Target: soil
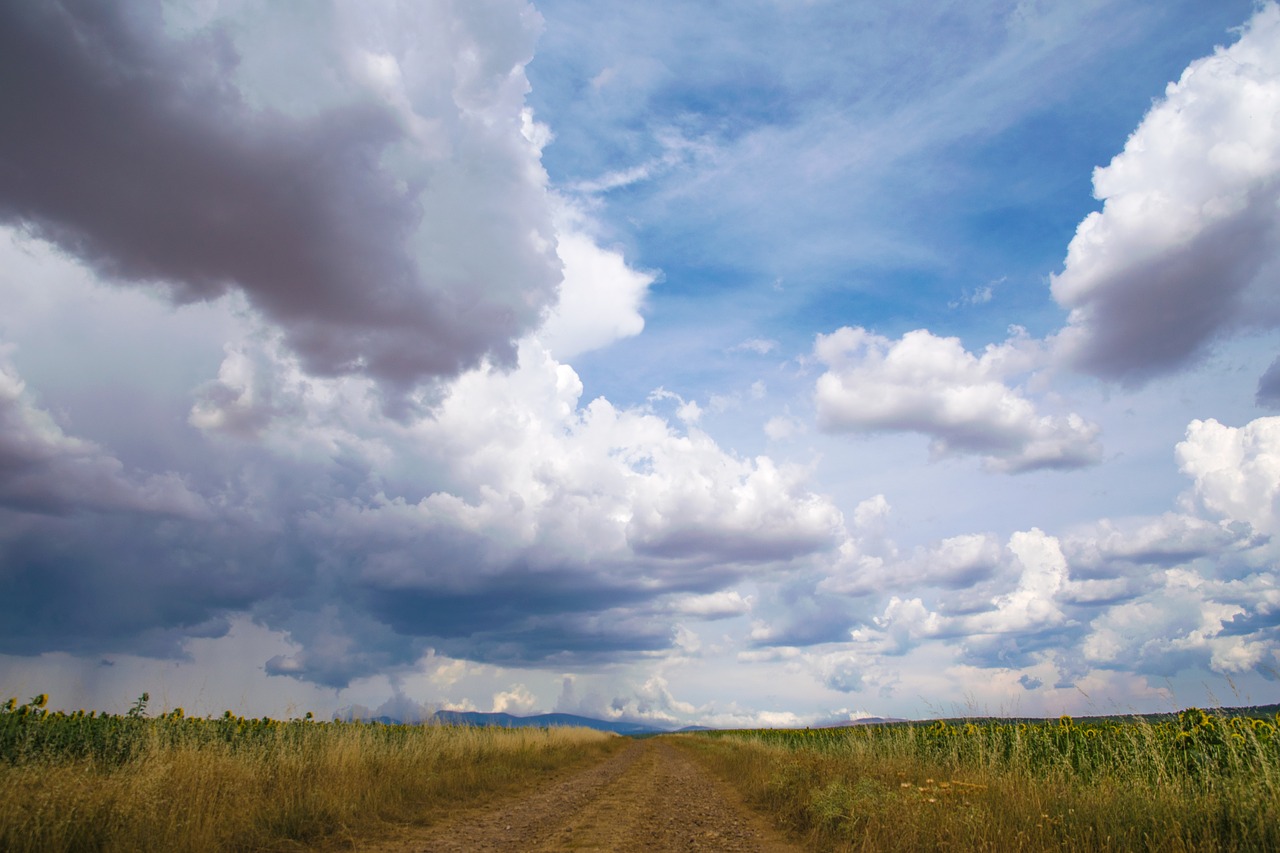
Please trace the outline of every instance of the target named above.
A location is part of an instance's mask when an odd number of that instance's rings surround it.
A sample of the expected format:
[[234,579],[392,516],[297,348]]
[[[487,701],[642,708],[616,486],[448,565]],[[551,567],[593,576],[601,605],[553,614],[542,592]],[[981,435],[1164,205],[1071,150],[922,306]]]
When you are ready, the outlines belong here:
[[638,740],[601,763],[519,795],[480,808],[463,811],[429,827],[413,829],[400,837],[357,849],[378,853],[470,853],[477,851],[613,851],[620,853],[670,851],[723,851],[727,853],[794,853],[802,849],[788,843],[758,815],[750,812],[734,791],[669,743],[656,739]]

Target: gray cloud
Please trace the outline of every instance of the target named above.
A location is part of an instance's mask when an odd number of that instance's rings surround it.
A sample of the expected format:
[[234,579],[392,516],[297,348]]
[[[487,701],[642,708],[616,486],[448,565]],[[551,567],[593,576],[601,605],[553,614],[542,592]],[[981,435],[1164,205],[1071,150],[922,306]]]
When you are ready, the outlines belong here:
[[1071,566],[1073,577],[1081,579],[1115,579],[1147,571],[1141,567],[1172,567],[1210,556],[1221,561],[1234,551],[1265,544],[1266,537],[1255,534],[1248,524],[1238,523],[1224,525],[1181,514],[1167,513],[1157,518],[1141,519],[1118,524],[1107,519],[1077,531],[1064,539],[1063,547]]
[[47,412],[32,404],[25,392],[25,384],[0,350],[0,507],[27,513],[70,514],[79,510],[118,512],[148,512],[164,515],[198,517],[208,513],[204,501],[190,490],[182,478],[172,472],[149,476],[127,471],[122,463],[95,443],[66,434]]
[[1068,348],[1072,365],[1087,373],[1133,385],[1183,367],[1200,358],[1215,339],[1253,321],[1265,320],[1267,314],[1250,311],[1247,292],[1280,242],[1275,225],[1276,192],[1254,193],[1245,210],[1235,218],[1206,228],[1202,233],[1156,257],[1119,266],[1088,295],[1059,301],[1073,309],[1068,327],[1059,336]]
[[247,610],[257,602],[306,583],[306,563],[291,552],[298,544],[274,542],[266,531],[247,529],[232,524],[123,515],[29,516],[0,511],[0,574],[5,592],[0,598],[0,650],[13,654],[37,654],[54,650],[95,655],[114,651],[160,657],[183,657],[182,644],[187,638],[224,635],[230,613]]
[[[51,650],[181,656],[186,638],[224,634],[238,613],[285,635],[297,648],[265,660],[265,673],[338,688],[370,675],[408,670],[431,649],[459,658],[505,665],[595,665],[673,650],[680,621],[742,614],[747,602],[722,591],[760,573],[830,550],[843,536],[841,515],[828,501],[806,491],[797,472],[778,469],[767,459],[736,459],[700,433],[686,434],[645,410],[616,410],[602,398],[577,409],[580,383],[535,345],[527,346],[514,372],[485,367],[456,381],[432,417],[394,421],[383,416],[365,380],[301,378],[289,356],[268,340],[228,349],[217,384],[200,389],[185,437],[202,470],[190,479],[128,470],[103,448],[69,434],[29,400],[17,371],[0,363],[0,577],[13,592],[0,607],[0,651],[29,655]],[[847,624],[834,598],[813,615],[800,600],[788,605],[804,614],[786,633],[831,639]]]
[[1259,379],[1255,399],[1258,406],[1270,408],[1280,409],[1280,357],[1277,357]]
[[[398,391],[433,378],[451,376],[488,355],[510,363],[514,339],[537,323],[560,278],[554,253],[534,248],[530,233],[550,234],[546,211],[529,202],[542,191],[526,173],[519,145],[497,134],[519,137],[518,114],[487,137],[455,112],[435,117],[456,130],[462,153],[406,180],[387,165],[411,150],[410,128],[390,104],[348,81],[338,102],[303,117],[248,104],[232,81],[240,58],[229,28],[210,27],[178,41],[165,37],[156,5],[66,1],[8,4],[0,11],[0,77],[13,83],[0,89],[0,222],[17,223],[78,257],[108,279],[159,284],[176,303],[216,298],[235,287],[281,328],[309,371],[320,374],[367,373]],[[474,199],[459,199],[450,186],[482,156],[491,155],[489,183],[473,187]],[[339,51],[316,46],[333,67],[310,84],[319,87],[343,71]],[[474,229],[472,243],[459,243],[445,232],[451,228]],[[502,77],[527,56],[515,55],[501,69]],[[443,205],[453,226],[441,225]]]

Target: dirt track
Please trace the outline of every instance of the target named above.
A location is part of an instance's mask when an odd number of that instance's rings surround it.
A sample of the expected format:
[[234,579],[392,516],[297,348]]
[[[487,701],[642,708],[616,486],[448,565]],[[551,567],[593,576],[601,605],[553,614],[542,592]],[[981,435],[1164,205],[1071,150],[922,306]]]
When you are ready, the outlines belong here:
[[480,851],[725,851],[729,853],[793,853],[797,850],[741,804],[734,793],[671,745],[659,739],[637,741],[600,764],[530,792],[480,809],[466,811],[411,835],[361,849],[383,853],[465,853]]

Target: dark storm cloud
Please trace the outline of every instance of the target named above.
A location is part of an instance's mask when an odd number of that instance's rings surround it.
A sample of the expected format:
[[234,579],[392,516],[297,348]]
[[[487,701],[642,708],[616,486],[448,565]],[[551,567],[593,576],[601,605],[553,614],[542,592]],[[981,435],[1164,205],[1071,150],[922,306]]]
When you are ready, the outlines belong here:
[[653,596],[652,590],[612,584],[579,572],[511,572],[496,576],[478,592],[379,590],[369,596],[369,610],[399,633],[430,638],[434,646],[451,656],[502,664],[535,664],[554,660],[584,662],[616,660],[622,655],[669,649],[672,643],[670,622],[648,619],[643,613]]
[[533,269],[525,308],[510,298],[488,299],[484,291],[493,284],[465,268],[448,280],[426,280],[404,244],[421,220],[420,188],[401,183],[380,165],[380,157],[404,135],[399,119],[386,106],[358,99],[302,119],[248,106],[230,80],[239,57],[227,31],[212,29],[178,43],[162,36],[159,9],[147,4],[62,1],[0,4],[0,223],[19,224],[84,261],[102,276],[122,281],[160,283],[175,302],[211,299],[237,287],[267,316],[279,324],[307,369],[320,374],[366,373],[400,390],[434,377],[450,377],[490,353],[509,362],[512,339],[525,331],[554,289],[554,270]]
[[359,581],[358,575],[329,576],[323,581],[324,595],[264,602],[253,611],[258,620],[285,631],[302,647],[296,654],[276,656],[266,663],[266,672],[340,688],[357,678],[411,665],[430,649],[458,658],[500,665],[585,664],[608,662],[672,647],[672,623],[648,613],[652,591],[609,584],[589,575],[567,571],[531,573],[517,570],[477,580],[464,593],[445,588],[381,589]]
[[[577,504],[578,525],[543,516],[511,491],[481,492],[474,507],[439,491],[419,504],[388,496],[381,446],[354,439],[316,441],[292,430],[278,436],[289,456],[241,439],[200,444],[202,473],[185,478],[129,471],[103,448],[65,431],[27,395],[15,369],[0,362],[0,653],[33,654],[56,650],[95,655],[122,653],[180,657],[184,638],[222,635],[237,614],[285,634],[297,649],[264,662],[266,673],[341,688],[360,678],[410,668],[431,648],[455,657],[502,665],[587,665],[639,658],[672,649],[677,623],[704,616],[670,606],[672,597],[711,595],[759,573],[760,554],[797,559],[797,541],[820,552],[839,518],[814,498],[799,502],[808,511],[763,524],[733,516],[737,499],[727,487],[716,490],[724,547],[717,553],[710,538],[660,554],[638,553],[626,543],[611,500]],[[668,541],[665,524],[681,525],[685,518],[668,507],[706,504],[703,480],[678,480],[660,466],[646,500],[634,497],[628,476],[613,484],[637,515],[645,514],[648,541]],[[798,586],[783,597],[801,616],[778,621],[786,643],[807,643],[839,638],[850,621],[837,598],[812,599]],[[612,523],[615,549],[593,554],[579,536]],[[399,448],[435,446],[415,436]],[[479,510],[487,520],[478,527],[469,520]],[[536,464],[556,456],[544,449]]]
[[304,582],[303,562],[262,532],[231,525],[134,515],[29,516],[0,511],[0,623],[0,653],[33,654],[54,651],[101,655],[104,651],[166,657],[181,656],[181,642],[188,637],[221,636],[228,628],[227,615]]

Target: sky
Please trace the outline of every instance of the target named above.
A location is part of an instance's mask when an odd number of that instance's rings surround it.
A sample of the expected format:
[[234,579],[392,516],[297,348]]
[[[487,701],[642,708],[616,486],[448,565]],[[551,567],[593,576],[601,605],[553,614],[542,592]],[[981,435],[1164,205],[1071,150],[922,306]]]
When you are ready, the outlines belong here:
[[1280,9],[1275,2],[970,0],[966,2],[455,0],[286,4],[253,0],[53,0],[0,7],[0,696],[50,694],[52,707],[124,711],[146,690],[153,708],[210,714],[425,717],[438,708],[525,713],[556,711],[669,726],[798,726],[877,716],[1121,714],[1280,701]]

